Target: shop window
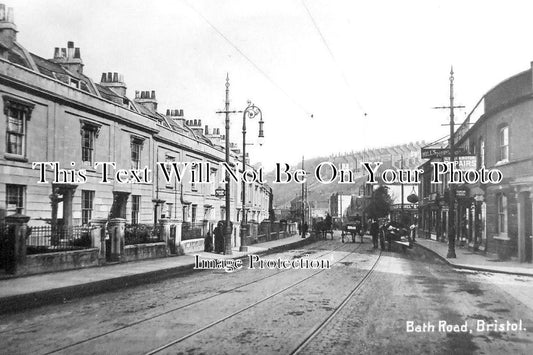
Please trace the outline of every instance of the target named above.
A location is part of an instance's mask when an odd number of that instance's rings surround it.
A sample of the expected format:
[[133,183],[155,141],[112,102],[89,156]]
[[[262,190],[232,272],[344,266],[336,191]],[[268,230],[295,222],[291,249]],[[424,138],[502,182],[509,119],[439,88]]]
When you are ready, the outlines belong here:
[[498,216],[497,225],[497,233],[501,236],[506,236],[507,232],[507,218],[508,214],[507,197],[503,194],[498,194],[497,197],[497,212]]

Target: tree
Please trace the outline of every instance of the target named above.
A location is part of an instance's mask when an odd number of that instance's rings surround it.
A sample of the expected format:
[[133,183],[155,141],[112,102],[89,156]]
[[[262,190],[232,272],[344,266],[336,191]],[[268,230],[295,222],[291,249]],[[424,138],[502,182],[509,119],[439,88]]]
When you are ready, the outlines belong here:
[[365,209],[366,215],[370,218],[376,219],[385,217],[389,215],[393,201],[392,197],[390,196],[388,187],[384,186],[380,186],[375,190],[373,191],[372,196],[370,200]]

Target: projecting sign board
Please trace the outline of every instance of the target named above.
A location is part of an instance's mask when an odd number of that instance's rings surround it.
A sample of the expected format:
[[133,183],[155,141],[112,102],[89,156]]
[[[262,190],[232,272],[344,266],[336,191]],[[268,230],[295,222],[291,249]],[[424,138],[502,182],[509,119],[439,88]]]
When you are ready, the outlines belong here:
[[[450,155],[450,149],[448,148],[421,148],[421,158],[425,159],[430,158],[436,158],[449,157]],[[467,151],[463,148],[454,148],[454,155],[457,156],[467,156],[469,155]]]
[[[456,167],[457,169],[462,170],[473,170],[477,169],[477,157],[475,156],[458,156],[454,157],[454,159],[456,163],[457,161]],[[450,161],[449,157],[445,157],[443,161]]]

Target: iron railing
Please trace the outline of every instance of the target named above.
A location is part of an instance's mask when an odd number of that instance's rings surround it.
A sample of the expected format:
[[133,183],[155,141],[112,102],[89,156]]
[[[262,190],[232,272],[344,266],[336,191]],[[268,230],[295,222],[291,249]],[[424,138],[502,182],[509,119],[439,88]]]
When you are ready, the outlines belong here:
[[140,244],[153,243],[162,241],[160,236],[160,232],[159,227],[154,227],[153,225],[141,224],[137,224],[133,225],[126,225],[125,230],[125,245],[131,245]]
[[205,228],[203,223],[201,222],[192,223],[190,222],[183,222],[182,227],[182,240],[188,240],[193,239],[204,238],[205,236]]
[[57,226],[49,225],[47,226],[40,226],[28,227],[27,231],[26,242],[27,254],[35,254],[84,249],[91,247],[91,229],[94,227],[78,226]]

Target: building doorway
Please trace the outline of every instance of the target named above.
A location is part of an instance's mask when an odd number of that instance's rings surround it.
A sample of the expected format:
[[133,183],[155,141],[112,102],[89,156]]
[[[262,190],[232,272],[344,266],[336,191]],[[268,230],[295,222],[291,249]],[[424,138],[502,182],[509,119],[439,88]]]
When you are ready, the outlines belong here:
[[524,220],[525,224],[524,228],[525,234],[525,261],[531,263],[532,261],[532,252],[533,254],[532,245],[532,234],[533,236],[532,229],[532,208],[531,193],[527,192],[524,197]]

